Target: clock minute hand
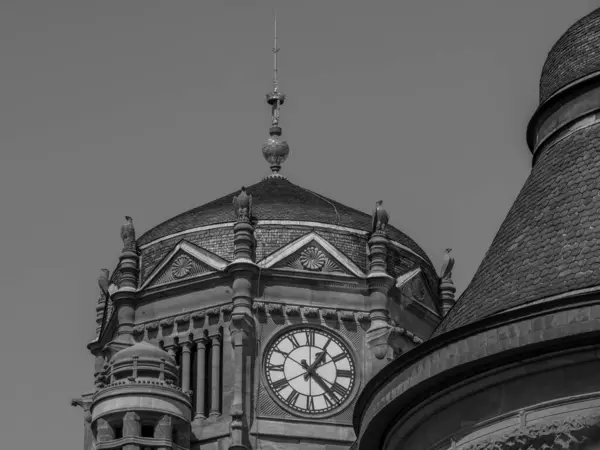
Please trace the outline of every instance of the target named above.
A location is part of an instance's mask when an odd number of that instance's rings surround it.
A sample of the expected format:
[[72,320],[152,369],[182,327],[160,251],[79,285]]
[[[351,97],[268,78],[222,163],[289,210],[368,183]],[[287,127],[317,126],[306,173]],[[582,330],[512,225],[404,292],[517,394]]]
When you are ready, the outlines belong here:
[[315,372],[311,372],[313,373],[311,374],[313,378],[322,389],[332,397],[337,400],[337,397],[326,384],[322,378]]
[[301,365],[306,371],[306,372],[303,377],[306,382],[312,373],[313,371],[305,359],[302,359],[301,361]]

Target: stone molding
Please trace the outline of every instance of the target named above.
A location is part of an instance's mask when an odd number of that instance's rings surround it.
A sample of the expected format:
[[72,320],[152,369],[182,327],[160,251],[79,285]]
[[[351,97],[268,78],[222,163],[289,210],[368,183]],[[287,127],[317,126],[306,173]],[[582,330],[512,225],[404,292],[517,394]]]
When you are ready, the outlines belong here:
[[[325,239],[315,232],[310,232],[286,245],[257,263],[261,269],[276,268],[280,270],[285,270],[306,272],[310,272],[314,273],[316,271],[330,275],[339,276],[352,276],[363,278],[367,275],[351,260]],[[280,263],[285,265],[282,267],[275,267]]]
[[[137,324],[133,327],[133,335],[144,340],[153,341],[148,336],[148,332],[154,332],[159,331],[159,335],[155,338],[158,339],[168,337],[172,338],[184,335],[195,334],[207,328],[207,319],[225,320],[232,313],[233,307],[231,303],[228,303],[220,305],[176,315]],[[196,322],[204,322],[203,327],[195,327]],[[172,329],[171,332],[165,333],[165,329]]]
[[462,446],[451,445],[450,449],[463,450],[503,450],[509,448],[513,450],[528,450],[534,448],[542,448],[550,450],[559,450],[576,449],[581,444],[587,441],[589,432],[600,430],[600,416],[596,415],[588,417],[578,416],[564,418],[548,422],[542,422],[516,428],[499,436],[488,437],[474,443]]
[[[306,221],[274,220],[258,220],[255,224],[255,226],[279,225],[284,226],[300,226],[310,228],[318,228],[337,231],[346,232],[363,236],[369,235],[369,232],[364,230],[336,225],[317,222]],[[139,247],[140,250],[144,250],[158,243],[188,234],[222,228],[232,228],[235,224],[235,222],[224,223],[204,226],[186,230],[156,239]],[[430,263],[414,251],[402,244],[398,242],[390,240],[389,242],[398,248],[415,256],[422,260],[428,264]]]
[[[366,323],[370,321],[370,317],[368,312],[364,311],[346,310],[340,309],[322,308],[283,304],[278,303],[254,301],[252,307],[254,314],[264,314],[277,316],[302,317],[308,319],[312,319],[320,317],[325,320],[331,321],[332,320],[350,322]],[[413,334],[407,331],[408,334]]]
[[[176,283],[180,281],[200,278],[214,273],[223,271],[228,263],[226,260],[200,247],[185,241],[182,241],[170,251],[152,271],[137,291],[141,291],[149,287],[160,286]],[[172,272],[172,276],[164,279],[163,274],[171,265]],[[183,258],[187,258],[184,262]]]
[[384,373],[389,372],[384,380],[372,380],[372,383],[377,383],[376,392],[369,394],[369,385],[362,395],[371,395],[370,399],[364,407],[357,406],[354,419],[355,426],[360,426],[361,439],[374,418],[409,389],[418,389],[419,384],[436,376],[442,376],[445,372],[485,358],[502,353],[508,350],[520,348],[543,342],[548,343],[559,338],[593,332],[600,332],[600,302],[590,305],[570,305],[570,309],[550,311],[546,310],[536,316],[521,317],[510,323],[497,324],[495,328],[486,328],[446,343],[441,339],[432,340],[427,353],[422,354],[410,352],[406,354],[407,362],[399,369],[394,369],[393,364],[385,368]]

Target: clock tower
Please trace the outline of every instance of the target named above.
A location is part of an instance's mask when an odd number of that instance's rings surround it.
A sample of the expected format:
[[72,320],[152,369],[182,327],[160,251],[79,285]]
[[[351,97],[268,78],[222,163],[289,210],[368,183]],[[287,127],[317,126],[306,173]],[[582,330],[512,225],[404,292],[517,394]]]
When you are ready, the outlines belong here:
[[446,263],[441,281],[426,253],[410,238],[392,225],[382,201],[374,202],[374,212],[368,215],[290,182],[279,172],[291,149],[283,138],[279,112],[285,100],[277,81],[277,41],[275,37],[273,90],[266,97],[272,113],[269,137],[261,150],[272,172],[257,183],[190,210],[153,227],[137,238],[131,217],[123,225],[121,236],[124,244],[119,263],[112,274],[104,270],[98,280],[101,294],[96,307],[97,337],[87,346],[95,357],[94,390],[73,401],[85,411],[85,450],[142,450],[148,448],[185,450],[300,449],[329,450],[350,448],[356,439],[352,425],[352,413],[359,391],[382,367],[427,339],[453,302],[452,261]]

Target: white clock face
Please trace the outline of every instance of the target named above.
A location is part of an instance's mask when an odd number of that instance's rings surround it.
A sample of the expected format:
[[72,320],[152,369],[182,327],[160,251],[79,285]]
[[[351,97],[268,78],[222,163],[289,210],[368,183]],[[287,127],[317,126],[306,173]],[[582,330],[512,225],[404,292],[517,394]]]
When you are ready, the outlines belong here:
[[331,333],[321,329],[305,327],[295,329],[279,337],[267,350],[265,361],[265,373],[268,384],[274,394],[288,407],[303,413],[318,414],[330,411],[341,405],[349,398],[355,383],[355,367],[350,353],[346,345]]

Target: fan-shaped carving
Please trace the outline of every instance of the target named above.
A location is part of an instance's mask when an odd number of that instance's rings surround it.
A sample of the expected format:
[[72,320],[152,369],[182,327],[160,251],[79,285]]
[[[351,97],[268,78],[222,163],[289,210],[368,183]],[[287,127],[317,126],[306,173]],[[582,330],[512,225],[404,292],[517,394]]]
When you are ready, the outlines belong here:
[[346,274],[346,271],[322,249],[316,245],[310,245],[295,253],[285,260],[280,266],[291,269],[315,272],[334,273]]

